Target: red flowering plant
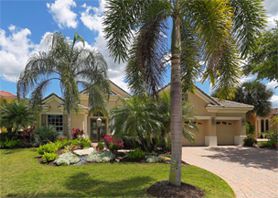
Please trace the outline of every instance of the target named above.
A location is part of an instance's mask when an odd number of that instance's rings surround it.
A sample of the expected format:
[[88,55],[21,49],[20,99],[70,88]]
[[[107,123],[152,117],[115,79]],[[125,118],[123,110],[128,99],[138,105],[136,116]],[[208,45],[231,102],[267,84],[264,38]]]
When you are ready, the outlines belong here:
[[103,137],[105,143],[107,147],[108,148],[110,148],[108,149],[112,151],[112,152],[122,148],[124,147],[124,143],[122,139],[118,138],[117,137],[106,134]]
[[73,139],[75,139],[81,137],[84,133],[84,131],[78,128],[73,128],[72,131],[72,135]]

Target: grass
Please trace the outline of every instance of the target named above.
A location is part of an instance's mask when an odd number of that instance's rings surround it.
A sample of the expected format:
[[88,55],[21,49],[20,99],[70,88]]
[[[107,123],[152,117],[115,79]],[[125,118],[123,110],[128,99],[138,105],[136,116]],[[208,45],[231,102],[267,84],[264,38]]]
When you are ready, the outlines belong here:
[[[104,197],[127,196],[131,197],[140,196],[146,196],[146,189],[151,185],[158,181],[164,180],[168,179],[169,165],[163,164],[116,163],[94,164],[90,164],[79,166],[66,166],[58,167],[39,164],[36,158],[36,153],[34,149],[16,149],[12,150],[0,150],[0,197],[81,197],[90,197],[95,196]],[[233,192],[229,185],[223,180],[217,176],[207,171],[194,166],[184,166],[182,172],[182,178],[184,182],[194,185],[205,191],[205,196],[215,198],[219,197],[224,198],[235,197]]]

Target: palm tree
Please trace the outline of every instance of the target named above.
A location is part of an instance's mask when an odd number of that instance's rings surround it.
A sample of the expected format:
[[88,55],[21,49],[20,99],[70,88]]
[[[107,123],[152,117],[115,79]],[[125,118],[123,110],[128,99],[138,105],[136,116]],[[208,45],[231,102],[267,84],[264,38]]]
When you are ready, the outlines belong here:
[[4,101],[0,106],[0,127],[5,127],[10,136],[11,136],[13,132],[17,132],[20,129],[25,128],[31,125],[34,121],[34,117],[32,109],[25,103],[27,102],[18,101],[8,102]]
[[[150,0],[109,0],[106,8],[104,21],[106,38],[108,41],[108,47],[116,61],[128,61],[126,72],[128,81],[131,88],[136,94],[145,91],[152,94],[156,92],[161,85],[165,67],[165,61],[163,57],[170,52],[171,56],[171,124],[170,128],[171,132],[171,149],[172,159],[169,180],[171,184],[179,186],[181,182],[181,145],[182,123],[182,86],[184,93],[192,88],[193,83],[197,76],[201,74],[199,64],[200,60],[205,61],[205,69],[202,74],[204,80],[209,78],[214,85],[221,88],[223,94],[233,93],[234,89],[230,90],[237,82],[240,72],[240,56],[245,58],[254,47],[254,43],[265,23],[265,16],[261,0]],[[167,46],[169,42],[172,46]]]
[[42,98],[43,92],[50,82],[57,79],[60,83],[60,87],[64,98],[64,107],[67,114],[67,125],[68,137],[71,137],[71,114],[72,110],[78,111],[79,95],[79,87],[86,89],[89,95],[89,105],[92,111],[97,110],[104,110],[105,96],[109,94],[109,83],[107,79],[107,65],[103,57],[100,53],[75,46],[79,41],[83,42],[84,47],[84,40],[77,34],[74,35],[73,43],[71,43],[62,35],[58,33],[53,33],[51,39],[51,49],[47,52],[40,52],[32,56],[28,62],[18,81],[18,97],[25,97],[32,89],[31,97],[31,101],[33,105],[39,104]]
[[[133,96],[127,100],[123,100],[123,105],[112,110],[111,114],[114,121],[113,129],[115,130],[115,134],[126,138],[127,137],[131,138],[136,141],[138,145],[142,146],[142,149],[150,152],[160,147],[161,147],[167,150],[170,144],[169,142],[170,136],[170,98],[169,93],[163,93],[159,95],[158,101],[153,99],[153,98],[145,96]],[[194,124],[189,120],[187,120],[191,113],[191,109],[188,104],[184,104],[182,108],[183,108],[183,121],[184,119],[183,133],[184,137],[191,141],[195,140],[194,139],[194,133],[196,128]]]

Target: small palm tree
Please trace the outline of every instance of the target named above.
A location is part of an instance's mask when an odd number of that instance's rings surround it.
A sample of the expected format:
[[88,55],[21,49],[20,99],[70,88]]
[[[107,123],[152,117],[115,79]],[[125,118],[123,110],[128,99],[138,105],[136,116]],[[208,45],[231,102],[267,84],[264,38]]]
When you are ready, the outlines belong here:
[[33,56],[28,62],[18,81],[18,97],[25,97],[31,89],[32,90],[31,97],[31,101],[33,105],[39,104],[42,98],[43,92],[52,80],[57,80],[60,82],[60,86],[64,99],[64,107],[67,114],[67,126],[68,136],[71,137],[71,114],[72,110],[78,111],[79,95],[79,87],[86,89],[89,95],[89,104],[92,111],[97,110],[104,110],[105,96],[109,94],[109,83],[107,79],[107,65],[102,55],[99,53],[82,48],[77,47],[76,45],[78,41],[82,41],[84,47],[84,40],[77,34],[74,35],[73,43],[71,43],[62,35],[58,33],[54,33],[51,38],[51,49],[47,52],[41,52]]
[[[170,144],[169,140],[170,138],[170,97],[168,93],[162,93],[157,100],[146,96],[135,96],[123,101],[123,105],[112,110],[112,118],[114,121],[113,129],[115,130],[115,134],[121,136],[131,137],[145,150],[150,152],[160,147],[167,149]],[[183,106],[183,120],[188,122],[184,122],[183,131],[183,136],[192,141],[194,138],[194,133],[196,128],[193,123],[189,120],[187,120],[191,112],[190,111],[191,109],[189,105],[185,104]]]
[[32,110],[26,103],[27,102],[17,102],[19,101],[7,102],[5,101],[1,103],[0,108],[0,127],[5,127],[7,130],[9,134],[16,132],[20,129],[25,128],[33,124],[34,120],[34,118]]
[[240,74],[240,63],[239,54],[245,58],[254,47],[254,43],[265,23],[265,16],[261,0],[141,0],[108,0],[104,23],[106,36],[109,48],[116,61],[128,61],[127,70],[127,79],[132,90],[136,93],[144,92],[155,93],[161,84],[164,71],[164,58],[166,54],[169,54],[170,47],[171,61],[171,148],[172,160],[169,180],[171,184],[179,186],[181,183],[181,152],[182,116],[182,84],[185,92],[191,89],[196,76],[200,75],[200,60],[205,61],[205,69],[203,75],[203,79],[209,78],[211,82],[221,88],[222,94],[228,94],[233,93],[234,89],[232,89]]

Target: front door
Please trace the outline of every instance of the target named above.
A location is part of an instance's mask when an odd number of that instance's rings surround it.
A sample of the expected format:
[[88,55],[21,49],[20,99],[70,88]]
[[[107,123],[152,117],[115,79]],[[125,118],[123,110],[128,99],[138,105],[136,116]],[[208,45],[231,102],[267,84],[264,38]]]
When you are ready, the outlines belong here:
[[90,137],[92,141],[96,142],[98,138],[98,131],[100,135],[100,139],[102,140],[102,136],[107,133],[107,118],[103,117],[101,117],[101,125],[99,128],[97,125],[97,121],[98,117],[95,117],[90,119]]

